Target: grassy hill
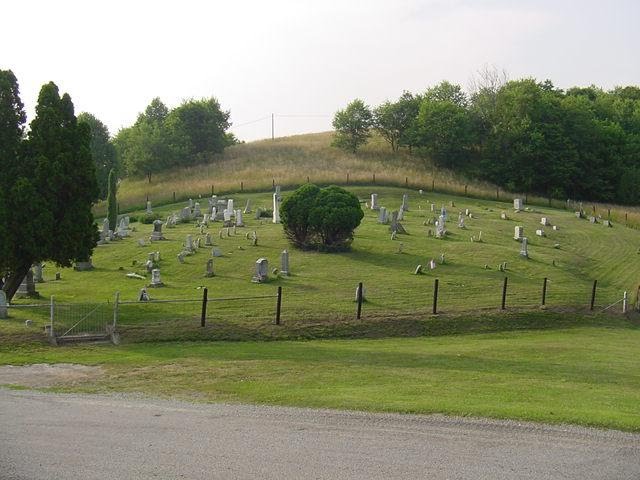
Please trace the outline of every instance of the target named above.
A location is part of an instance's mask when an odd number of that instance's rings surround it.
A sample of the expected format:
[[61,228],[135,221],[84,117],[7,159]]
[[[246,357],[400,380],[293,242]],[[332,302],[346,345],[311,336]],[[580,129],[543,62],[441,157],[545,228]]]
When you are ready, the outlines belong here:
[[[143,266],[150,251],[161,252],[160,271],[165,287],[151,290],[152,299],[193,299],[193,303],[145,305],[134,304],[121,307],[121,321],[129,324],[197,319],[200,312],[201,287],[208,287],[210,298],[253,296],[269,298],[223,302],[212,305],[209,313],[213,322],[230,321],[247,324],[271,322],[275,306],[274,294],[277,286],[284,287],[283,317],[290,322],[326,322],[353,317],[355,289],[359,281],[365,284],[367,301],[364,307],[365,316],[413,316],[430,314],[434,279],[440,278],[439,311],[447,313],[497,311],[500,307],[504,276],[509,278],[507,305],[510,309],[539,308],[543,278],[548,277],[547,305],[551,307],[588,307],[593,280],[598,280],[597,307],[602,308],[621,299],[625,289],[631,301],[635,300],[640,264],[640,232],[615,223],[613,229],[576,218],[573,212],[539,206],[516,214],[511,203],[476,199],[390,187],[349,187],[364,203],[373,191],[378,193],[380,204],[391,209],[399,209],[403,193],[409,192],[410,209],[402,222],[408,233],[392,241],[388,225],[378,224],[377,212],[367,209],[350,252],[331,254],[293,250],[284,237],[281,225],[275,225],[268,219],[256,220],[253,214],[244,215],[246,227],[238,228],[235,235],[220,237],[221,222],[211,223],[208,229],[216,246],[225,255],[214,258],[216,277],[204,278],[206,261],[212,257],[211,247],[202,248],[182,264],[176,259],[188,234],[205,239],[194,223],[181,224],[164,232],[167,239],[140,247],[138,239],[148,240],[152,226],[133,223],[137,231],[129,238],[97,247],[93,259],[96,269],[89,272],[62,270],[62,281],[53,281],[55,266],[46,266],[45,282],[38,287],[45,300],[53,294],[58,302],[104,302],[112,300],[115,292],[120,291],[122,300],[134,302],[140,289],[151,282]],[[290,251],[291,277],[274,276],[267,284],[250,283],[256,259],[266,256],[272,268],[279,268],[280,253],[287,247]],[[435,227],[424,222],[437,216],[429,210],[433,202],[437,210],[445,204],[450,217],[446,240],[428,236]],[[240,207],[250,198],[255,212],[256,207],[270,208],[271,193],[244,193],[232,196]],[[515,225],[522,225],[529,240],[529,260],[519,257],[520,245],[513,237]],[[547,237],[535,236],[542,216],[547,216],[560,229],[545,228]],[[154,208],[163,217],[181,209],[186,204],[181,202]],[[458,212],[469,209],[474,218],[466,218],[466,229],[457,227]],[[259,242],[255,247],[245,234],[257,231]],[[141,273],[146,279],[137,280],[124,277],[129,272]],[[438,263],[434,271],[425,268],[432,258]],[[419,263],[426,271],[421,275],[412,274]],[[497,267],[505,261],[508,269],[503,272]],[[481,237],[483,242],[472,242],[471,237]],[[501,212],[507,212],[509,219],[501,219]],[[443,253],[445,264],[439,263]]]
[[[212,187],[216,194],[268,191],[274,183],[287,187],[296,187],[308,181],[318,184],[357,185],[381,185],[406,187],[459,195],[464,195],[482,199],[511,198],[515,195],[525,197],[525,193],[508,193],[488,183],[469,180],[451,171],[436,168],[424,160],[404,152],[393,153],[381,137],[375,137],[356,155],[346,153],[331,146],[332,131],[257,141],[233,146],[207,164],[172,170],[154,175],[150,184],[146,178],[125,178],[119,188],[118,198],[121,212],[143,207],[148,197],[154,205],[170,203],[173,199],[180,200],[211,195]],[[640,227],[640,208],[590,203],[584,208],[605,215],[610,208],[612,220]],[[565,202],[553,200],[527,195],[528,204],[565,208]],[[104,203],[96,207],[96,214],[104,215],[107,208]]]

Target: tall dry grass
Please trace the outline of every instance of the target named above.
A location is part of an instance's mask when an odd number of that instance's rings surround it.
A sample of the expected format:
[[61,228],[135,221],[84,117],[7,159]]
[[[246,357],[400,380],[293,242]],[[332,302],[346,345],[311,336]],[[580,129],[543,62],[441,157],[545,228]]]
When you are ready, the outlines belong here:
[[[393,153],[381,137],[375,137],[356,154],[349,154],[331,146],[332,131],[251,142],[230,147],[222,155],[212,158],[210,163],[167,171],[153,176],[150,184],[146,178],[126,178],[119,184],[118,199],[121,212],[143,208],[147,198],[155,205],[170,203],[175,197],[177,201],[211,195],[212,190],[217,194],[270,190],[275,183],[285,188],[296,187],[308,181],[321,185],[331,184],[344,185],[383,185],[422,189],[486,199],[510,199],[517,195],[527,199],[527,204],[577,209],[579,205],[517,192],[507,192],[489,183],[468,179],[449,170],[437,168],[423,159],[404,152]],[[589,213],[593,212],[606,218],[610,214],[612,221],[640,227],[640,208],[634,207],[585,202],[582,207]],[[104,215],[107,206],[102,202],[95,207],[95,215]]]

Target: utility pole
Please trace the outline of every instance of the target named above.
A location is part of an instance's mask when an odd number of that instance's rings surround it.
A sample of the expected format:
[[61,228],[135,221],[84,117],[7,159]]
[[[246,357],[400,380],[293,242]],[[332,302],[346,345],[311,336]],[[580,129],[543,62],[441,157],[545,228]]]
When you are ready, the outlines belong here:
[[272,140],[274,140],[274,115],[272,112],[271,117],[271,128]]

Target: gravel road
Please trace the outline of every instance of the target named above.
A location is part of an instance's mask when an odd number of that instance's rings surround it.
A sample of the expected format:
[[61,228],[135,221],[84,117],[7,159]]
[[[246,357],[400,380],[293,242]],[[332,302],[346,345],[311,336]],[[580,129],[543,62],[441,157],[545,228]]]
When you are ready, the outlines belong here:
[[250,479],[490,479],[640,479],[640,435],[567,426],[550,426],[517,422],[411,415],[384,414],[240,405],[196,404],[119,395],[104,396],[52,394],[0,388],[0,479],[75,479]]

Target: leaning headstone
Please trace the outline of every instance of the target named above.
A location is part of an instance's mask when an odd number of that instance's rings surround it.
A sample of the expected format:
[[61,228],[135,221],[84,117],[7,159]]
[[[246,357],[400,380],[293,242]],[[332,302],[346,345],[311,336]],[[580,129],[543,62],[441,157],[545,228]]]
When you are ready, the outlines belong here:
[[523,210],[524,204],[523,200],[519,198],[515,198],[513,201],[513,208],[517,211]]
[[17,291],[17,295],[22,296],[26,296],[35,297],[40,296],[36,290],[33,273],[32,269],[29,269],[23,280],[19,286]]
[[287,250],[286,249],[282,251],[281,256],[281,266],[280,271],[282,275],[287,276],[289,275],[289,254]]
[[522,237],[522,241],[521,245],[520,256],[527,258],[528,258],[528,244],[527,237]]
[[156,268],[151,271],[152,277],[151,284],[148,286],[153,287],[160,287],[164,286],[160,278],[160,270]]
[[371,210],[379,210],[380,208],[380,206],[378,204],[378,196],[376,193],[372,193],[371,196],[371,207],[370,205]]
[[235,226],[242,227],[244,226],[243,221],[243,216],[242,218],[243,213],[242,210],[238,209],[236,212],[235,216],[236,218]]
[[206,271],[204,276],[208,278],[215,276],[214,271],[214,266],[213,259],[209,259],[207,262],[206,267]]
[[417,265],[414,271],[414,275],[418,275],[422,273],[422,265]]
[[2,290],[0,290],[0,319],[4,319],[8,317],[8,311],[7,300],[5,292]]
[[268,260],[265,258],[259,258],[255,264],[255,272],[252,278],[252,282],[257,283],[262,283],[267,281],[268,277]]
[[163,222],[160,220],[155,220],[153,223],[153,230],[151,236],[151,240],[154,241],[160,240],[164,240],[164,235],[163,237],[162,230]]
[[247,201],[244,209],[243,212],[245,214],[251,213],[251,199],[247,199]]
[[524,227],[522,226],[515,226],[514,237],[515,240],[522,240],[523,236]]
[[272,223],[276,224],[280,223],[280,207],[281,197],[278,191],[276,191],[273,195],[273,212]]
[[184,264],[185,260],[185,258],[186,252],[180,252],[177,256],[179,263]]
[[391,219],[390,230],[391,232],[395,232],[399,234],[406,234],[406,231],[402,225],[398,220],[398,211],[393,211],[391,215]]

